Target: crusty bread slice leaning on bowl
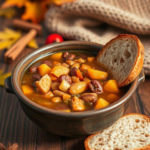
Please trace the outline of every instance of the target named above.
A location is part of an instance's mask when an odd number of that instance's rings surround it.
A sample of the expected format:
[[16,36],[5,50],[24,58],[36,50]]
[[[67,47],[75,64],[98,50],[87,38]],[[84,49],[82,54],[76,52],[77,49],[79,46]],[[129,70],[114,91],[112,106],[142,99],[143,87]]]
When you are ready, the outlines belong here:
[[143,45],[137,37],[138,36],[126,34],[120,34],[115,38],[109,41],[102,49],[97,56],[96,60],[105,66],[111,73],[113,78],[117,81],[118,87],[122,87],[127,85],[133,81],[139,74],[141,71],[143,65],[144,55],[144,49]]
[[147,116],[140,114],[136,113],[133,113],[122,116],[118,121],[108,128],[98,133],[92,135],[88,137],[85,141],[85,146],[86,150],[150,150],[150,118]]

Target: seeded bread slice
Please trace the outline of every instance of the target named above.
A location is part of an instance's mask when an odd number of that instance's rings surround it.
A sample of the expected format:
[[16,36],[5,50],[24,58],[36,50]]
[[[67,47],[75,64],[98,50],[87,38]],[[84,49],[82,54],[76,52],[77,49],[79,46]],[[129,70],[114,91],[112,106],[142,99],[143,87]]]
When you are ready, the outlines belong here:
[[90,136],[85,140],[85,146],[86,150],[150,150],[150,118],[147,116],[140,114],[136,113],[133,113],[122,116],[118,121],[108,128],[104,130],[103,131]]
[[119,87],[125,86],[132,82],[139,74],[141,70],[143,65],[144,55],[144,48],[142,44],[138,38],[134,35],[124,34],[120,34],[115,38],[108,42],[102,49],[97,56],[97,61],[104,65],[112,74],[112,77],[116,80]]

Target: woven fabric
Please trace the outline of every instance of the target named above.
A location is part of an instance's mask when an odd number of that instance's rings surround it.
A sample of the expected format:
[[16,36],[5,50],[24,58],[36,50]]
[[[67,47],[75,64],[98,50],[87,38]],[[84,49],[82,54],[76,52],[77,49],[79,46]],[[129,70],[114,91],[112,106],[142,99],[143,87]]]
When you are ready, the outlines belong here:
[[[107,43],[110,39],[116,36],[121,33],[126,33],[142,35],[150,35],[150,0],[77,0],[72,3],[67,3],[59,7],[55,6],[51,6],[46,15],[46,25],[50,32],[53,32],[61,34],[64,37],[68,39],[73,39],[83,41],[89,41],[98,43],[103,44]],[[148,49],[145,54],[144,68],[145,74],[150,75],[150,54]],[[106,23],[112,26],[107,26],[105,23]],[[145,39],[148,40],[149,36]],[[146,38],[144,36],[143,40]],[[125,30],[118,29],[120,28]],[[149,41],[150,44],[150,38]]]

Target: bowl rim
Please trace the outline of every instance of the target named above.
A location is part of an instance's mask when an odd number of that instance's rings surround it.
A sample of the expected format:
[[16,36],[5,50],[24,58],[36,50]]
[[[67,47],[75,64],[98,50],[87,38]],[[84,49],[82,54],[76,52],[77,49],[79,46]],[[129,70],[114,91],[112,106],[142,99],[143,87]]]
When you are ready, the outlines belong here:
[[70,118],[82,118],[95,115],[99,115],[107,112],[112,111],[118,108],[119,108],[127,102],[130,98],[136,89],[138,85],[138,82],[139,76],[132,82],[130,87],[128,91],[125,94],[125,95],[115,102],[106,107],[102,108],[103,109],[92,110],[80,112],[66,112],[50,109],[43,106],[37,104],[32,101],[25,96],[22,91],[19,87],[17,80],[19,68],[20,68],[22,63],[30,59],[29,55],[37,55],[35,54],[40,53],[44,50],[50,49],[63,46],[66,45],[72,45],[77,46],[81,45],[85,46],[97,46],[101,49],[103,45],[97,43],[81,41],[65,41],[65,42],[50,44],[39,48],[27,54],[23,57],[22,57],[13,70],[11,78],[11,82],[14,92],[22,102],[33,109],[39,111],[43,113],[50,114],[56,116],[58,116]]

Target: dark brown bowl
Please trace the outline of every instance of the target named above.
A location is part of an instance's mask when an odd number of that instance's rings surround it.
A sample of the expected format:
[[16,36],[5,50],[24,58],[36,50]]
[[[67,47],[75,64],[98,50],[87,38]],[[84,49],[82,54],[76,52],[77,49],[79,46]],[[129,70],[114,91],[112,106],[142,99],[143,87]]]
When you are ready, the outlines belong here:
[[125,95],[117,101],[102,109],[97,110],[93,110],[82,112],[72,112],[70,113],[66,112],[62,112],[46,108],[39,105],[33,102],[29,99],[22,93],[21,86],[21,79],[24,72],[28,67],[28,66],[42,58],[55,52],[62,51],[70,51],[74,50],[79,51],[87,51],[91,53],[97,53],[102,47],[102,45],[94,43],[88,42],[68,41],[70,42],[54,43],[56,44],[47,45],[32,52],[23,57],[16,65],[13,71],[12,76],[8,77],[5,81],[5,88],[8,93],[12,93],[16,95],[19,99],[22,108],[26,114],[34,123],[52,133],[65,136],[75,136],[92,134],[102,130],[110,126],[122,116],[127,108],[128,107],[130,98],[136,89],[139,83],[144,81],[144,74],[142,71],[140,74],[133,82],[133,83],[128,86],[128,89]]

